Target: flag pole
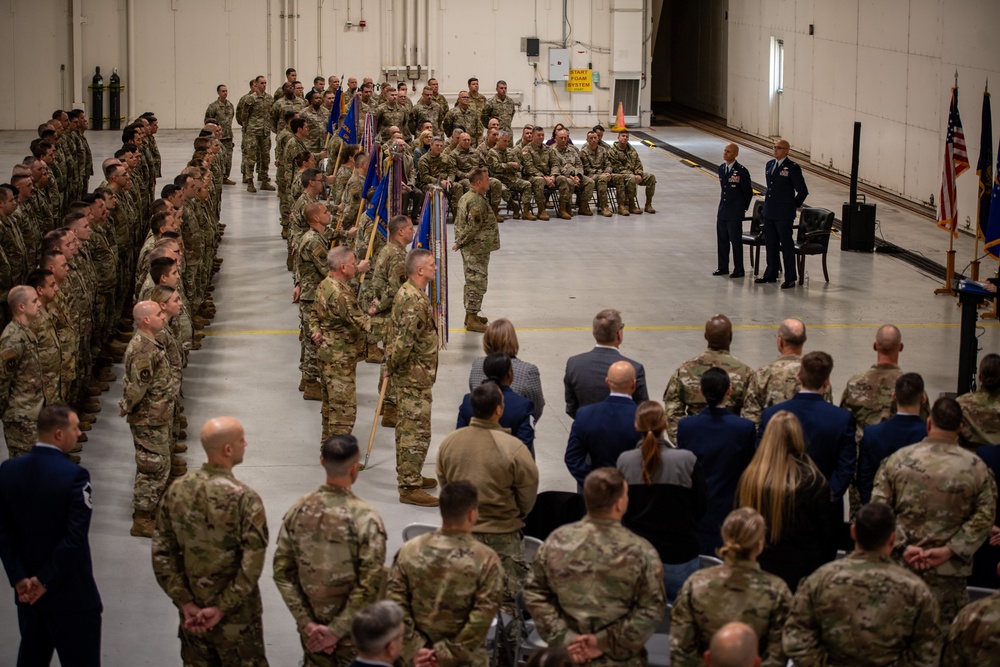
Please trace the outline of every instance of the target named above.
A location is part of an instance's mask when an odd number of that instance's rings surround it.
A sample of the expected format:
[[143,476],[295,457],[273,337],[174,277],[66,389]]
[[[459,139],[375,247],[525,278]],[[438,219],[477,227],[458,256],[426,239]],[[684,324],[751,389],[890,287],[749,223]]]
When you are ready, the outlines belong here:
[[388,376],[383,376],[375,413],[374,419],[371,430],[364,462],[358,470],[363,470],[367,469],[370,455],[372,451],[374,440],[379,418],[383,409],[385,396],[389,381]]
[[[342,139],[339,145],[337,159],[336,157],[335,167],[333,171],[333,175],[335,179],[339,168],[344,143]],[[329,205],[332,192],[332,187],[327,191],[326,204]],[[338,221],[337,229],[340,230],[340,223],[342,220],[342,214],[341,217]],[[327,144],[329,144],[329,140],[332,136],[332,134],[327,134]]]
[[[946,295],[955,296],[956,294],[952,287],[955,274],[955,252],[953,243],[956,233],[953,226],[957,224],[957,220],[952,219],[953,227],[948,228],[949,236],[949,249],[946,254],[946,273],[944,286],[934,290],[934,295]],[[950,104],[949,115],[951,112],[951,105],[955,104],[955,97],[958,87],[958,72],[956,68],[954,77],[955,83],[952,94],[952,100]],[[946,152],[946,161],[953,161],[952,155]],[[949,117],[949,126],[951,121]]]

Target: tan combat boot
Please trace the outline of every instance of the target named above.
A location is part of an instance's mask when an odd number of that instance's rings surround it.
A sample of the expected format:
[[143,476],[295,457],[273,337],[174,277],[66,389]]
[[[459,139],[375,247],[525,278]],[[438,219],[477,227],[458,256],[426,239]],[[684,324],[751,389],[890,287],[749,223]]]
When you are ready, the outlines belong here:
[[479,333],[485,333],[486,329],[486,325],[482,323],[474,313],[467,313],[464,324],[467,331]]
[[277,189],[268,181],[266,180],[261,182],[260,189],[262,191],[274,191]]
[[638,203],[636,198],[631,198],[628,203],[629,207],[629,214],[641,214],[643,213],[642,209],[638,208]]
[[424,489],[432,489],[437,487],[438,483],[436,479],[426,477],[422,477],[422,481],[421,488]]
[[572,215],[570,211],[570,207],[568,202],[566,203],[560,202],[558,216],[561,219],[567,220],[572,219]]
[[497,223],[503,223],[505,219],[503,217],[500,213],[498,207],[491,207]]
[[252,180],[250,180],[247,184],[247,192],[254,193],[258,192]]
[[511,202],[512,214],[512,219],[518,220],[521,219],[521,210],[520,205],[514,202]]
[[646,200],[644,209],[645,213],[654,214],[657,212],[652,206],[650,197],[647,197]]
[[400,503],[426,507],[437,507],[440,500],[421,489],[417,489],[406,492],[400,491],[399,498]]
[[187,464],[185,460],[175,455],[171,455],[171,462],[170,473],[171,477],[180,477],[188,473]]
[[[183,453],[188,451],[188,446],[185,442],[179,441],[174,444],[174,449],[173,447],[175,453]],[[186,440],[186,433],[182,431],[180,432],[185,435]]]
[[154,531],[154,519],[152,513],[148,512],[144,512],[136,510],[133,514],[133,523],[129,533],[133,536],[152,538]]
[[522,214],[521,219],[528,221],[533,221],[538,220],[538,217],[534,215],[531,211],[530,207],[528,205],[524,205]]
[[236,185],[235,181],[234,181],[227,177],[228,178],[224,178],[223,183],[225,185]]
[[309,380],[306,381],[303,393],[303,400],[323,401],[323,394],[322,385],[317,380]]
[[579,207],[578,214],[581,216],[587,216],[589,217],[594,215],[592,210],[589,205],[589,203],[584,203]]
[[549,221],[550,217],[544,206],[539,206],[539,212],[537,215],[537,219],[543,221]]

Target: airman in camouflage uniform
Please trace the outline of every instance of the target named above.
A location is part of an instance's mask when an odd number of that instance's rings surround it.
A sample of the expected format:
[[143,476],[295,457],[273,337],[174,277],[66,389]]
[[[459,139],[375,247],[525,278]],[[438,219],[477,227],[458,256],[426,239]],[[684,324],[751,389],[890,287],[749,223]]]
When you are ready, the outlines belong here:
[[[442,528],[416,537],[400,547],[391,569],[387,586],[387,598],[399,604],[404,612],[405,635],[403,655],[409,665],[418,651],[430,649],[440,667],[486,667],[488,662],[485,646],[486,636],[498,609],[504,584],[504,575],[498,555],[471,535],[477,512],[475,486],[468,482],[458,482],[442,490]],[[451,496],[460,494],[460,498],[453,501]]]
[[[330,111],[324,104],[324,93],[311,93],[310,99],[298,116],[306,121],[308,129],[308,134],[305,143],[306,149],[315,154],[321,153],[325,148],[326,132]],[[332,96],[330,102],[332,103]]]
[[[776,361],[753,372],[747,386],[745,401],[740,416],[749,419],[759,426],[764,409],[778,403],[791,399],[802,388],[798,378],[803,346],[806,340],[806,330],[803,322],[795,318],[790,318],[783,321],[778,330],[777,339],[777,347],[781,355]],[[828,387],[824,395],[825,400],[832,402],[832,391]]]
[[172,437],[171,428],[174,416],[175,382],[165,348],[155,338],[165,325],[166,317],[159,305],[149,301],[140,301],[132,311],[138,330],[129,343],[124,357],[123,397],[119,403],[120,416],[126,416],[134,439],[136,468],[133,497],[133,524],[131,534],[136,536],[152,537],[153,514],[167,487],[169,478]]
[[63,362],[56,320],[48,311],[48,307],[53,302],[58,288],[54,277],[49,270],[44,274],[39,270],[29,275],[29,285],[36,290],[40,303],[38,317],[29,324],[37,342],[37,350],[45,404],[50,405],[62,402],[61,376]]
[[513,197],[520,197],[520,207],[515,199],[513,203],[514,219],[536,220],[537,218],[531,211],[532,188],[530,182],[521,177],[521,170],[520,153],[510,147],[511,136],[507,131],[500,131],[497,138],[497,146],[489,150],[486,156],[486,164],[491,176],[499,181],[511,191]]
[[[553,148],[553,152],[560,164],[559,170],[561,175],[568,180],[571,196],[574,191],[578,191],[579,215],[584,216],[593,216],[590,204],[595,186],[595,180],[585,175],[584,167],[578,150],[569,144],[569,132],[565,129],[557,131],[556,142]],[[560,200],[561,207],[567,214],[572,215],[573,203],[570,198],[564,201]]]
[[[546,196],[545,187],[558,189],[560,202],[568,202],[572,194],[572,186],[569,179],[560,175],[560,162],[556,157],[553,149],[544,144],[544,127],[535,127],[532,136],[532,142],[521,149],[521,161],[524,174],[532,184],[535,202],[538,208],[537,219],[545,221],[549,220],[549,216],[545,209]],[[560,207],[559,217],[569,219],[570,215]]]
[[37,339],[33,331],[33,326],[41,311],[41,305],[36,292],[33,288],[21,285],[10,289],[7,304],[13,317],[0,336],[0,411],[9,458],[27,454],[38,440],[37,423],[38,415],[45,403],[41,361],[39,355]]
[[783,580],[762,570],[755,560],[735,560],[719,566],[693,573],[684,583],[673,606],[671,617],[670,639],[671,643],[671,664],[680,667],[700,667],[713,635],[728,622],[737,621],[747,624],[754,630],[761,643],[762,667],[785,667],[787,661],[782,646],[782,632],[792,600],[792,594]]
[[247,166],[244,175],[248,183],[248,191],[256,192],[253,182],[254,164],[263,190],[273,191],[274,187],[269,183],[268,170],[270,161],[271,141],[271,133],[274,129],[272,118],[273,98],[265,92],[267,79],[259,75],[256,80],[256,91],[248,106],[243,128],[246,139]]
[[361,273],[368,269],[366,263],[359,266],[353,252],[345,246],[339,246],[329,251],[327,257],[329,272],[316,289],[314,302],[308,319],[312,342],[318,346],[317,356],[322,363],[323,397],[323,441],[334,435],[346,435],[352,432],[356,418],[356,364],[366,357],[366,335],[371,329],[370,317],[360,307],[353,288],[348,284],[360,269]]
[[958,396],[957,400],[962,409],[963,421],[960,439],[964,447],[974,448],[984,445],[1000,445],[1000,355],[992,353],[985,355],[980,363],[977,379],[979,390]]
[[444,146],[443,141],[437,137],[431,140],[430,151],[422,156],[417,164],[417,185],[422,191],[426,192],[435,185],[440,185],[448,195],[452,206],[456,205],[464,193],[462,185],[456,181],[456,166],[454,160],[449,156],[442,154]]
[[500,132],[497,119],[491,119],[492,127],[486,129],[484,138],[481,140],[476,148],[483,160],[485,164],[489,151],[497,147]]
[[246,445],[243,427],[235,419],[223,417],[210,420],[202,430],[201,438],[208,460],[199,470],[183,477],[170,487],[157,514],[152,550],[153,569],[158,583],[180,612],[181,657],[185,665],[238,665],[242,667],[267,667],[262,622],[262,605],[258,582],[264,566],[268,539],[266,514],[258,494],[233,476],[232,467],[242,462]]
[[442,123],[445,113],[437,103],[433,100],[433,93],[429,87],[425,87],[418,102],[414,104],[409,117],[410,130],[412,134],[416,134],[422,122],[429,121],[432,125],[434,135],[440,135],[442,131]]
[[676,443],[677,424],[683,417],[699,413],[707,406],[700,387],[701,376],[710,368],[716,367],[726,371],[729,376],[732,391],[725,406],[738,417],[741,413],[747,389],[753,369],[731,355],[729,350],[732,340],[732,325],[728,317],[717,313],[705,324],[705,337],[709,348],[702,354],[683,363],[673,374],[668,382],[663,398],[668,424],[668,433],[671,441]]
[[241,135],[241,172],[244,184],[252,179],[254,162],[252,158],[247,127],[250,111],[253,106],[257,86],[256,79],[250,81],[250,88],[248,93],[241,97],[236,106],[234,118],[238,125],[242,128]]
[[397,90],[393,87],[389,86],[385,88],[387,99],[376,111],[375,115],[380,141],[386,142],[391,139],[390,128],[395,127],[399,129],[405,140],[409,141],[413,135],[409,128],[408,119],[409,112],[406,105],[397,101]]
[[235,110],[232,103],[228,99],[228,87],[221,83],[217,88],[218,98],[209,105],[205,112],[204,123],[214,122],[222,129],[221,141],[224,148],[222,158],[222,167],[224,178],[224,183],[228,185],[234,184],[229,177],[231,172],[233,148],[234,148],[232,125],[235,114]]
[[580,521],[562,526],[551,533],[536,555],[532,565],[532,574],[524,591],[525,602],[540,635],[551,646],[566,646],[577,662],[588,660],[594,667],[617,666],[642,667],[646,662],[645,644],[664,615],[666,607],[662,564],[658,554],[651,544],[622,526],[621,520],[628,502],[627,487],[620,472],[612,468],[599,468],[589,474],[583,486],[588,515]]
[[488,271],[490,254],[500,248],[498,227],[485,196],[491,182],[484,170],[476,167],[470,174],[471,189],[459,201],[455,216],[455,240],[453,248],[462,252],[465,281],[463,292],[463,300],[466,312],[465,323],[466,330],[481,333],[486,331],[485,322],[478,316],[488,285]]
[[[626,195],[630,214],[640,214],[644,211],[651,214],[656,212],[651,203],[655,192],[656,178],[653,174],[645,172],[641,161],[636,150],[628,144],[629,134],[628,130],[622,130],[618,136],[618,140],[609,151],[609,160],[611,164],[613,173],[626,175]],[[640,184],[645,188],[645,204],[644,209],[638,209],[637,188]]]
[[296,262],[295,266],[296,284],[293,294],[293,301],[298,301],[300,316],[301,361],[300,368],[304,384],[304,399],[309,400],[322,400],[323,392],[321,381],[322,369],[317,353],[317,346],[313,344],[311,336],[313,332],[310,328],[310,315],[315,301],[317,288],[329,271],[327,257],[330,243],[321,235],[331,222],[331,216],[324,204],[317,202],[313,202],[305,207],[302,216],[308,224],[308,229],[297,242]]
[[995,520],[997,485],[988,468],[978,456],[960,447],[957,442],[961,421],[961,409],[952,398],[940,398],[934,403],[928,437],[919,443],[898,450],[886,459],[876,474],[871,502],[888,504],[897,514],[897,548],[902,551],[902,560],[926,582],[939,602],[942,623],[947,627],[967,600],[966,579],[972,572],[972,557],[987,538]]
[[[311,667],[342,667],[350,664],[356,655],[350,632],[354,614],[377,600],[385,580],[386,533],[382,520],[373,506],[353,494],[352,485],[357,479],[360,454],[356,439],[348,435],[334,437],[323,444],[321,458],[327,476],[325,485],[299,499],[286,513],[279,533],[274,560],[274,580],[296,623],[304,651],[304,664]],[[314,648],[327,639],[337,640],[332,655]]]
[[490,118],[497,118],[500,123],[500,129],[508,132],[512,132],[512,122],[516,109],[516,105],[511,99],[507,97],[507,85],[505,81],[499,80],[496,86],[496,95],[489,100],[485,105],[483,109],[481,118],[484,124],[487,124]]
[[[907,665],[930,667],[937,666],[941,645],[938,606],[931,592],[919,577],[892,563],[889,555],[893,547],[892,522],[883,520],[892,516],[888,507],[880,504],[864,506],[851,530],[858,543],[856,549],[844,558],[826,564],[800,582],[783,634],[783,646],[788,657],[803,667],[823,665]],[[883,528],[885,532],[884,541],[879,540]],[[878,517],[879,522],[871,521],[868,517]],[[873,543],[862,545],[864,539]],[[868,535],[860,537],[863,529]]]
[[479,93],[479,80],[472,76],[467,82],[469,93],[469,103],[476,111],[481,121],[485,126],[489,119],[482,121],[482,113],[487,103],[487,98],[483,95]]
[[[468,133],[462,133],[459,142],[459,146],[449,154],[456,164],[456,178],[462,186],[465,194],[471,190],[469,179],[474,169],[481,168],[485,173],[487,170],[486,165],[479,152],[472,149],[472,139]],[[489,184],[488,190],[489,194],[488,200],[491,209],[498,222],[502,222],[503,218],[499,215],[499,208],[503,186],[499,180],[490,177],[487,171],[487,176]]]
[[415,249],[408,253],[406,262],[408,279],[398,290],[393,300],[389,340],[385,353],[386,361],[385,371],[397,394],[397,422],[395,433],[397,476],[400,500],[405,504],[437,505],[437,499],[423,491],[424,481],[421,472],[430,442],[432,388],[436,378],[439,340],[437,326],[428,296],[425,291],[427,284],[435,278],[436,266],[433,255],[429,250]]
[[942,655],[941,667],[978,667],[986,665],[992,665],[1000,654],[1000,591],[995,591],[992,595],[965,606],[959,613],[949,630]]
[[458,98],[457,105],[445,114],[442,124],[442,128],[449,137],[456,126],[464,127],[466,132],[471,136],[474,145],[479,143],[484,130],[484,125],[480,118],[481,112],[471,105],[468,91],[460,91]]
[[[611,217],[612,213],[609,205],[608,186],[613,186],[618,193],[624,194],[628,186],[626,174],[612,174],[612,168],[608,155],[608,150],[598,139],[596,132],[591,131],[587,133],[587,144],[579,151],[585,174],[595,180],[601,214],[606,217]],[[617,211],[618,215],[630,215],[624,197],[620,196]]]
[[342,226],[353,227],[358,224],[362,200],[364,196],[362,189],[364,184],[369,156],[361,155],[355,158],[355,168],[343,190],[340,206]]

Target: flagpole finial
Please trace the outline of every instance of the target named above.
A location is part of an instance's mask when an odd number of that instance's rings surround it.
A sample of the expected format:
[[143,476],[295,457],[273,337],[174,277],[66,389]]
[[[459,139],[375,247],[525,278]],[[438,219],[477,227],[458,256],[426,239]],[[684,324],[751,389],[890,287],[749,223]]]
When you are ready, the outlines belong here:
[[955,73],[955,86],[957,89],[958,85],[958,72],[956,68]]

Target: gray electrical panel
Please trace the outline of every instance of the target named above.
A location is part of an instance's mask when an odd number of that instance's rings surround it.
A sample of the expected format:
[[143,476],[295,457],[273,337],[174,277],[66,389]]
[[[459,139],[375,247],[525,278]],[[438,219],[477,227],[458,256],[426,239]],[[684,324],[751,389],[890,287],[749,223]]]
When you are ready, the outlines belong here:
[[569,78],[569,49],[549,49],[549,81],[567,81]]

